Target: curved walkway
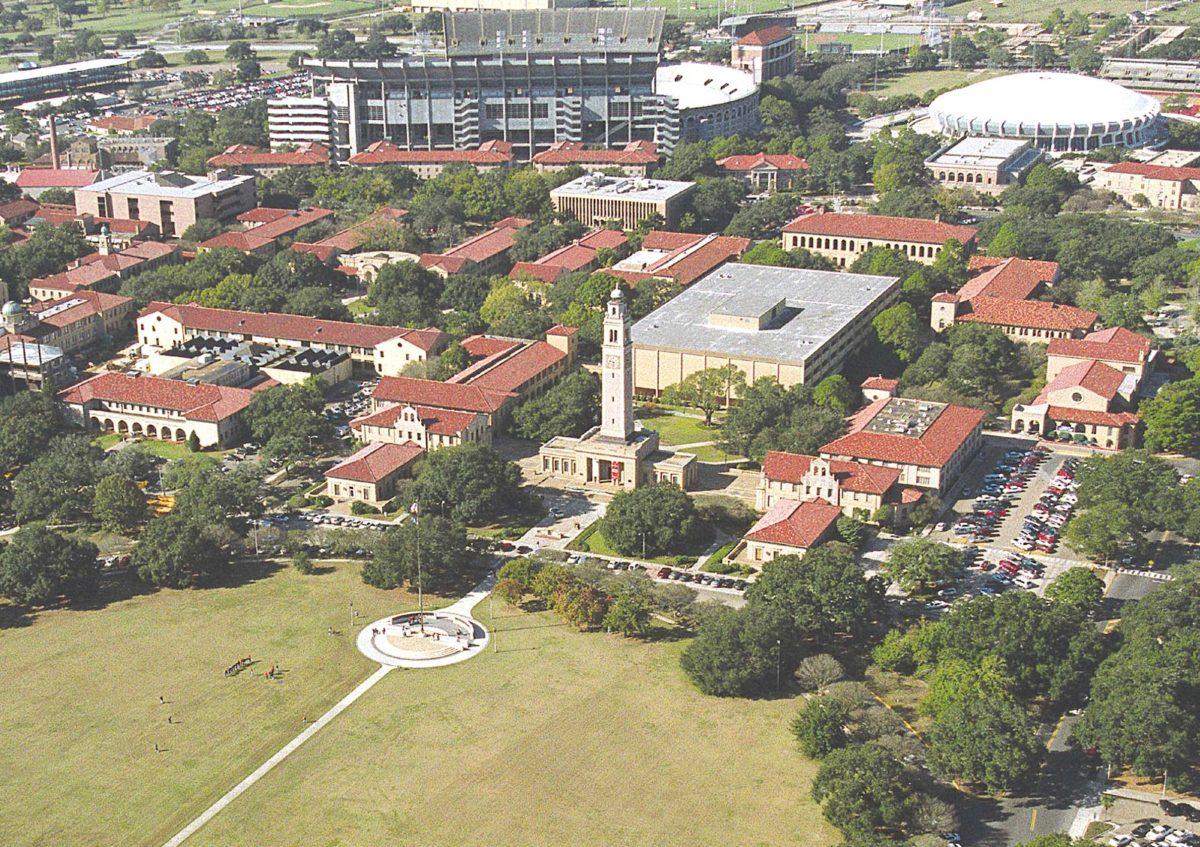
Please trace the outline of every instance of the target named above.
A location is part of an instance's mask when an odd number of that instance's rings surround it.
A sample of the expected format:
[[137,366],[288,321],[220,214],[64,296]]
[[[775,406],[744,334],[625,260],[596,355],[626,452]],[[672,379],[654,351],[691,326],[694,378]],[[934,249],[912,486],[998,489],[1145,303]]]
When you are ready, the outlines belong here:
[[390,653],[378,645],[379,633],[391,625],[393,615],[386,616],[364,627],[357,636],[356,644],[360,652],[368,658],[384,666],[415,669],[439,667],[458,663],[474,657],[486,648],[491,638],[489,631],[471,617],[470,612],[480,601],[490,593],[496,582],[495,576],[490,575],[469,593],[451,606],[431,612],[426,615],[445,614],[467,619],[478,633],[472,638],[469,648],[446,655],[424,659],[403,658]]
[[[246,777],[165,843],[162,847],[178,847],[214,817],[369,690],[397,666],[393,664],[383,664],[331,708]],[[490,593],[496,582],[495,574],[490,574],[466,595],[443,611],[469,616],[470,611]],[[434,660],[422,666],[433,666],[437,664],[449,664],[475,655],[480,651],[474,648],[470,651],[451,657],[451,661],[441,662]],[[485,635],[481,646],[486,646],[488,639]],[[358,637],[361,650],[362,633]],[[363,630],[368,633],[368,641],[370,626]]]

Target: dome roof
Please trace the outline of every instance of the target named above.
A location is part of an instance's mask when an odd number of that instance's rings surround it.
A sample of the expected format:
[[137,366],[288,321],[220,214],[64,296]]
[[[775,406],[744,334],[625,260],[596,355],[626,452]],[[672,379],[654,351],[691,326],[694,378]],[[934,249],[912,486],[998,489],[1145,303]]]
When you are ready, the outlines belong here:
[[1077,74],[1038,71],[1008,75],[989,79],[940,95],[931,104],[929,113],[945,125],[949,121],[975,121],[997,124],[1036,126],[1108,124],[1126,121],[1145,122],[1158,116],[1161,106],[1155,99],[1111,82]]
[[0,312],[4,317],[12,317],[22,314],[24,310],[20,303],[13,301],[8,301],[3,306],[2,310]]
[[730,103],[755,94],[758,88],[751,73],[723,65],[693,62],[684,62],[679,64],[661,65],[656,72],[655,92],[676,99],[679,109],[705,108]]

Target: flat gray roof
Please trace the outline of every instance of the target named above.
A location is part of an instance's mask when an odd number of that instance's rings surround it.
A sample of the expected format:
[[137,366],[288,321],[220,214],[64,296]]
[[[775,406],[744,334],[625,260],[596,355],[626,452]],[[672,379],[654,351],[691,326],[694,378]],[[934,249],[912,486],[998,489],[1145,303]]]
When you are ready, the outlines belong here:
[[[928,160],[929,164],[948,166],[983,167],[997,167],[1030,143],[1027,139],[1012,139],[968,136],[940,151]],[[1030,148],[1014,164],[1015,166],[1024,164],[1040,156],[1040,151]]]
[[0,73],[0,85],[21,81],[47,78],[129,64],[133,58],[101,58],[82,61]]
[[[857,317],[899,285],[898,277],[773,267],[729,262],[709,273],[667,303],[635,324],[631,333],[635,345],[782,361],[804,362]],[[765,329],[741,329],[710,324],[710,315],[757,316],[782,302],[784,309]]]
[[551,190],[551,197],[577,197],[622,199],[655,202],[665,201],[689,191],[695,186],[695,182],[662,180],[640,177],[614,177],[601,174],[587,174]]
[[626,53],[655,54],[659,53],[665,10],[656,8],[560,8],[547,10],[485,10],[444,13],[445,53],[449,56],[487,56],[505,54],[583,54]]
[[171,171],[155,172],[140,170],[116,175],[87,186],[87,190],[93,193],[114,192],[164,197],[193,198],[223,191],[249,181],[254,181],[254,176],[230,174],[226,179],[213,180],[206,176],[190,176]]

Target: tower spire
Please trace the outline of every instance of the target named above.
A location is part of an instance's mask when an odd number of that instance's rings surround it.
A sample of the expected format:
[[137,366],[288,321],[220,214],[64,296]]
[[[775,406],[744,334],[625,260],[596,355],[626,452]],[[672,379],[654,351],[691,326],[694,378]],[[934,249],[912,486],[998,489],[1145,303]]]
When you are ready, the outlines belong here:
[[629,442],[634,434],[633,416],[633,362],[630,315],[621,288],[614,288],[607,306],[603,326],[602,364],[603,362],[601,436]]

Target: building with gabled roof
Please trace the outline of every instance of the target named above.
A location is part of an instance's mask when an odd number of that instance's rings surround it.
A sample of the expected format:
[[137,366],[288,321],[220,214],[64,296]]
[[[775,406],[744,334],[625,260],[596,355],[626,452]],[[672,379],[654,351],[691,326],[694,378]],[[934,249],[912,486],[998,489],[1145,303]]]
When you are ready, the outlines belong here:
[[1032,403],[1015,405],[1011,414],[1012,431],[1067,438],[1107,449],[1116,449],[1135,446],[1140,436],[1140,417],[1132,411],[1139,381],[1135,374],[1122,372],[1098,360],[1083,360],[1063,368],[1046,385]]
[[751,73],[756,84],[774,78],[793,75],[796,70],[796,45],[793,31],[781,25],[771,25],[748,33],[737,40],[731,48],[731,63],[734,68]]
[[1117,163],[1098,172],[1093,179],[1093,186],[1111,191],[1128,204],[1135,207],[1144,205],[1167,210],[1195,211],[1200,208],[1200,167],[1174,167],[1133,161]]
[[229,446],[243,437],[242,415],[255,395],[251,390],[204,384],[194,385],[182,381],[108,372],[84,380],[60,392],[58,396],[66,408],[68,418],[88,430],[182,442],[195,435],[202,447]]
[[110,242],[102,242],[100,252],[84,256],[74,262],[67,270],[47,276],[32,279],[29,284],[29,295],[36,300],[55,300],[77,292],[86,291],[115,292],[121,280],[138,271],[148,270],[176,260],[178,256],[178,247],[157,242],[132,242],[125,248],[112,253]]
[[576,166],[592,171],[607,171],[614,168],[627,176],[647,177],[660,160],[657,146],[653,141],[637,140],[615,148],[591,148],[579,141],[559,141],[551,145],[549,149],[533,155],[532,161],[538,171],[553,172]]
[[805,249],[828,258],[840,267],[847,267],[866,251],[877,247],[899,251],[912,261],[932,265],[948,240],[956,240],[970,252],[974,247],[977,231],[976,227],[951,224],[929,219],[830,212],[816,212],[802,215],[783,227],[782,246],[785,250]]
[[569,273],[592,270],[597,268],[599,252],[603,250],[617,250],[627,244],[628,238],[623,231],[612,229],[597,229],[535,260],[515,263],[508,276],[514,280],[531,279],[550,284]]
[[745,182],[752,192],[763,193],[772,193],[791,189],[795,181],[809,166],[805,159],[791,154],[771,154],[760,152],[756,154],[733,155],[716,161],[716,166]]
[[326,495],[338,502],[358,500],[372,504],[381,504],[395,497],[399,480],[411,474],[412,467],[425,452],[424,448],[414,443],[395,444],[383,442],[374,442],[365,446],[323,473],[326,480]]
[[764,458],[756,495],[756,509],[765,511],[781,500],[806,501],[817,499],[839,506],[845,515],[867,520],[885,506],[901,507],[906,505],[905,489],[900,483],[901,471],[897,468],[850,461],[841,461],[779,451],[769,451]]
[[493,227],[458,244],[451,247],[439,254],[423,253],[419,259],[421,266],[444,277],[454,273],[473,273],[484,275],[502,272],[508,261],[509,251],[515,243],[515,232],[532,224],[532,220],[516,217],[508,217],[497,222]]
[[1066,368],[1079,362],[1092,360],[1099,361],[1121,372],[1134,375],[1140,387],[1155,369],[1159,351],[1153,350],[1149,339],[1122,327],[1116,327],[1089,333],[1081,339],[1071,338],[1053,339],[1047,347],[1047,382],[1052,381]]
[[802,555],[808,550],[835,536],[837,519],[842,515],[842,508],[819,499],[803,501],[780,499],[775,502],[744,536],[742,540],[727,557],[728,561],[739,561],[759,565],[784,555]]
[[899,484],[941,493],[951,486],[980,448],[985,412],[974,408],[898,397],[888,397],[870,403],[852,417],[847,434],[824,445],[818,453],[824,459],[880,465],[901,470]]
[[393,207],[381,207],[362,220],[330,236],[315,242],[292,242],[291,249],[297,252],[305,252],[314,254],[323,262],[329,264],[343,254],[355,251],[370,239],[377,228],[402,220],[407,214],[407,210]]
[[209,158],[206,163],[212,168],[224,168],[240,173],[251,173],[268,178],[290,168],[305,167],[323,168],[330,166],[331,158],[329,148],[324,145],[311,142],[306,142],[289,151],[264,150],[254,145],[244,144],[231,145],[222,152]]
[[723,264],[737,259],[749,248],[751,241],[747,238],[714,234],[697,234],[652,230],[644,236],[640,250],[612,265],[608,272],[635,285],[645,279],[673,280],[683,287],[687,287]]
[[15,184],[24,194],[35,199],[49,189],[79,189],[94,184],[102,175],[98,170],[84,168],[25,168],[17,176]]
[[347,353],[358,368],[384,376],[398,375],[409,362],[425,360],[446,345],[446,335],[436,328],[416,329],[326,320],[297,315],[270,312],[264,313],[212,308],[195,305],[152,302],[137,317],[137,333],[139,344],[159,349],[170,349],[194,337],[213,337]]
[[481,172],[511,167],[513,163],[513,143],[497,139],[484,142],[474,149],[431,150],[409,149],[388,140],[374,141],[361,152],[349,157],[348,164],[359,167],[375,167],[387,165],[409,167],[420,179],[434,179],[448,166],[458,164],[470,166]]
[[241,231],[223,232],[197,245],[199,251],[226,248],[261,256],[272,256],[278,249],[278,243],[280,239],[293,235],[305,227],[330,217],[334,214],[333,210],[315,207],[294,210],[259,207],[238,215],[237,219],[245,228]]

